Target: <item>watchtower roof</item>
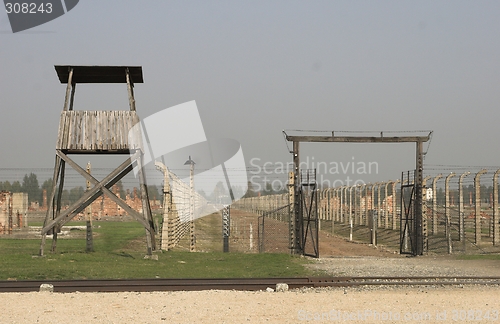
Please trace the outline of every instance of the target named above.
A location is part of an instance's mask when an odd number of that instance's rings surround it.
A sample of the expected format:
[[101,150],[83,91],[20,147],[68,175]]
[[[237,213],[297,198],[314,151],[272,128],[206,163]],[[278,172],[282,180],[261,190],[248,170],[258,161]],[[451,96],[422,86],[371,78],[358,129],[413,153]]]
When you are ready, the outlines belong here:
[[142,66],[84,66],[62,65],[54,65],[60,82],[64,84],[68,82],[70,68],[73,68],[73,72],[72,83],[127,83],[126,76],[126,70],[129,69],[130,78],[132,83],[143,83]]

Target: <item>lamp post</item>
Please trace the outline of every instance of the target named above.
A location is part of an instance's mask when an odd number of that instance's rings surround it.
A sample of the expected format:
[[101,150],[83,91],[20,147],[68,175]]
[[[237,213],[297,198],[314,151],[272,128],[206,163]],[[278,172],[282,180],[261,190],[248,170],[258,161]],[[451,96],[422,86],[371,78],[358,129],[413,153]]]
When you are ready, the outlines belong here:
[[195,233],[194,216],[194,167],[195,163],[191,158],[189,155],[189,159],[183,164],[186,165],[190,165],[190,194],[189,203],[190,225],[190,252],[194,252],[195,250],[195,236],[194,231]]

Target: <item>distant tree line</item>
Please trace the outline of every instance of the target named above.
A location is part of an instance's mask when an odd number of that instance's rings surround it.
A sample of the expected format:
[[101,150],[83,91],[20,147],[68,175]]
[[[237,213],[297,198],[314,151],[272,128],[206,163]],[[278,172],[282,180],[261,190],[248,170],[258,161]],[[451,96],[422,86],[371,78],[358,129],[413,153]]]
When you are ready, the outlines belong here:
[[[16,181],[11,183],[8,181],[0,182],[0,191],[7,191],[15,193],[23,192],[28,194],[28,201],[31,205],[32,202],[38,202],[41,206],[43,203],[43,190],[47,190],[47,199],[49,199],[52,193],[53,179],[48,179],[43,182],[41,186],[39,184],[36,173],[25,174],[22,182]],[[79,186],[69,189],[63,189],[61,196],[61,205],[70,205],[82,197],[86,190],[83,186]],[[161,198],[158,189],[156,185],[148,186],[148,192],[150,200],[157,200]],[[121,181],[117,182],[120,198],[125,199],[126,197],[126,192]],[[58,188],[56,188],[56,192],[58,192]]]

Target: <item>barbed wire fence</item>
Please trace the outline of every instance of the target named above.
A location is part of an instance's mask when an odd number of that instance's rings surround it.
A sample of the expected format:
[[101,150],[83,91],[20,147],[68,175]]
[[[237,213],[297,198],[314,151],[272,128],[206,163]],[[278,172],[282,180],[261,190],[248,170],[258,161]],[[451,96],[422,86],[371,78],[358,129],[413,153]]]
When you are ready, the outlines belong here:
[[[500,253],[500,219],[498,194],[500,187],[498,183],[499,169],[494,166],[427,165],[423,192],[423,207],[425,246],[425,252],[441,254],[464,253]],[[318,189],[318,210],[320,229],[349,240],[376,245],[385,245],[399,248],[402,206],[401,202],[400,179],[352,186]],[[241,199],[234,207],[260,215],[259,226],[260,233],[266,233],[263,228],[269,218],[289,222],[289,217],[283,217],[288,202],[286,193]],[[266,241],[269,247],[273,243]]]
[[[500,189],[498,183],[498,166],[430,165],[425,165],[424,206],[427,230],[427,251],[435,253],[490,253],[500,251],[499,207],[498,194]],[[399,233],[401,209],[400,200],[400,180],[393,180],[354,186],[346,186],[331,188],[324,188],[319,191],[318,212],[321,230],[356,241],[381,245],[396,244]],[[166,245],[169,249],[175,247],[189,231],[191,198],[189,185],[174,173],[170,171],[169,182],[172,189],[171,204],[166,224]],[[286,206],[290,204],[287,194],[274,194],[257,197],[247,197],[233,203],[232,208],[246,211],[264,219],[264,224],[270,224],[272,219],[284,224],[290,221]],[[0,181],[21,182],[23,175],[36,172],[40,180],[49,179],[53,170],[49,168],[28,169],[24,168],[0,169]],[[193,193],[194,213],[205,214],[222,209],[210,203],[199,193]],[[77,176],[68,172],[67,181],[79,186],[81,181],[76,183]],[[94,168],[96,176],[107,173],[107,168]],[[148,170],[148,174],[158,182],[159,174]],[[376,231],[376,243],[372,238],[373,231]],[[259,230],[258,225],[253,223],[253,228]],[[239,223],[235,221],[231,226],[235,226]],[[222,235],[216,238],[222,240]],[[265,245],[271,246],[272,242]]]

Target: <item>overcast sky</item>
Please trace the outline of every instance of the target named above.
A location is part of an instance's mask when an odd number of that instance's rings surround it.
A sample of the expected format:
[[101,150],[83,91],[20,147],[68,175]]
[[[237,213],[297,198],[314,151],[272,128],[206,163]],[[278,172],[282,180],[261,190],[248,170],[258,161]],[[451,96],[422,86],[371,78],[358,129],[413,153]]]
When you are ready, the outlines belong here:
[[[438,169],[437,165],[500,166],[500,151],[497,147],[500,89],[500,1],[177,1],[85,0],[60,18],[26,31],[12,34],[6,12],[0,10],[0,149],[0,168],[53,168],[59,116],[64,100],[65,86],[59,83],[53,65],[142,65],[145,83],[135,85],[137,113],[143,118],[161,110],[187,101],[196,100],[207,136],[232,138],[240,142],[248,166],[291,162],[291,158],[281,132],[285,129],[344,131],[434,130],[425,162],[430,173]],[[330,163],[377,163],[378,167],[372,174],[346,173],[338,175],[339,180],[351,175],[366,182],[400,178],[401,171],[414,168],[415,149],[413,144],[303,144],[302,158]],[[79,110],[128,110],[126,87],[121,85],[82,85],[77,88],[75,106]]]

